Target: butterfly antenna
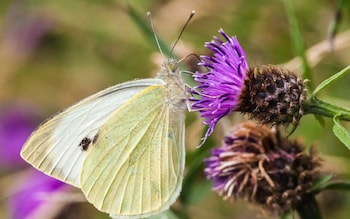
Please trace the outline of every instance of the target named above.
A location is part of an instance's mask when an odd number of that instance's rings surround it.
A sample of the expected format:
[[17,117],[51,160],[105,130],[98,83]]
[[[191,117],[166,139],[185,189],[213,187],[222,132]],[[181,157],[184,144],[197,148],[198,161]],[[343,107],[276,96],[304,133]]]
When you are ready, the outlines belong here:
[[188,25],[190,21],[193,17],[195,15],[195,11],[193,11],[195,10],[191,11],[191,13],[188,19],[184,25],[178,37],[177,38],[177,39],[171,49],[171,54],[173,54],[173,51],[178,42],[182,35],[184,31]]
[[160,52],[162,57],[164,58],[164,57],[159,41],[157,34],[156,34],[154,26],[152,21],[151,12],[147,12],[147,16],[149,20],[153,34],[154,34],[154,37],[156,41],[157,46]]

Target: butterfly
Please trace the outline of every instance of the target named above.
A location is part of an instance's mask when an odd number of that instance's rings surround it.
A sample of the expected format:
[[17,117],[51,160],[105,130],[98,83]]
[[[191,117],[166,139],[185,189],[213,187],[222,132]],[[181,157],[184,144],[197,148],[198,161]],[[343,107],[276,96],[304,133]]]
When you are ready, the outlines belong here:
[[165,60],[160,70],[155,78],[147,79],[140,79],[115,85],[90,96],[71,106],[44,122],[33,132],[24,145],[21,151],[22,158],[36,168],[51,176],[81,189],[87,200],[99,210],[108,213],[115,218],[141,218],[150,216],[166,210],[175,202],[181,190],[185,161],[185,147],[184,143],[185,115],[187,98],[185,84],[181,76],[177,60],[170,58]]

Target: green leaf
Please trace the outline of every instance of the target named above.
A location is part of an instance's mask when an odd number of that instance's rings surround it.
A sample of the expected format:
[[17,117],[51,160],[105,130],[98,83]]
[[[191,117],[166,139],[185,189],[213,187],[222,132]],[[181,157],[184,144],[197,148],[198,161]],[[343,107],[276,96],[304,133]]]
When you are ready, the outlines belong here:
[[334,124],[333,128],[333,132],[338,139],[349,149],[350,149],[350,133],[340,122],[341,113],[333,117]]
[[295,9],[292,0],[284,0],[283,2],[287,16],[290,26],[291,37],[293,41],[297,54],[297,55],[301,57],[302,63],[303,78],[306,78],[310,80],[310,83],[307,83],[306,85],[309,91],[310,90],[312,89],[312,78],[311,69],[308,63],[307,58],[305,52],[305,48],[304,43],[299,27],[298,22],[298,18],[295,12]]
[[335,182],[330,180],[334,177],[333,176],[331,173],[320,178],[311,189],[311,192],[315,192],[317,193],[321,191],[322,190],[350,190],[350,181],[339,181]]
[[346,181],[342,181],[344,182],[331,182],[324,186],[323,190],[350,190],[350,182]]
[[346,67],[339,72],[330,77],[319,84],[315,90],[313,91],[312,95],[314,96],[320,91],[332,83],[339,79],[343,77],[348,70],[350,70],[350,65]]
[[311,192],[315,192],[317,193],[325,188],[330,182],[330,181],[333,177],[332,173],[327,175],[323,176],[319,179],[318,180],[311,189]]

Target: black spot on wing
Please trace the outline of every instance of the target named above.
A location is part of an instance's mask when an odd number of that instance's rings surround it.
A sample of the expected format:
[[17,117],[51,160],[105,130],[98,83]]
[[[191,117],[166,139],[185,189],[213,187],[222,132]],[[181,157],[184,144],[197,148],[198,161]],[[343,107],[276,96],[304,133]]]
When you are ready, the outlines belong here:
[[85,151],[87,150],[90,143],[91,143],[91,139],[90,139],[86,137],[84,137],[81,141],[79,145],[79,146],[81,149],[81,150]]
[[94,137],[92,142],[95,143],[96,143],[96,142],[98,139],[98,132]]

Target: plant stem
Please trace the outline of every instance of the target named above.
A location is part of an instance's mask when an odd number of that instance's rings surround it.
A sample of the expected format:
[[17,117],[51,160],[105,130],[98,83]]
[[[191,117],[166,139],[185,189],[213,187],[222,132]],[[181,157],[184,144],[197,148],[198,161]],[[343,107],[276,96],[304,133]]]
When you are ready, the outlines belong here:
[[304,110],[305,114],[313,114],[322,116],[332,118],[337,115],[341,115],[340,118],[341,120],[350,121],[350,110],[346,108],[334,105],[323,100],[318,99],[317,97],[313,96],[304,106]]
[[292,0],[285,0],[283,1],[287,16],[290,26],[291,37],[293,41],[294,45],[296,49],[297,55],[301,57],[302,63],[303,78],[311,80],[310,81],[310,83],[305,84],[307,85],[308,90],[313,90],[313,86],[312,84],[313,78],[311,73],[311,69],[308,62],[305,52],[305,48],[303,38],[300,31],[298,21],[298,17],[295,10],[294,5]]
[[297,207],[296,205],[296,210],[298,213],[301,219],[322,219],[322,216],[317,202],[313,194],[307,194],[309,195],[305,195],[302,199],[302,201]]

